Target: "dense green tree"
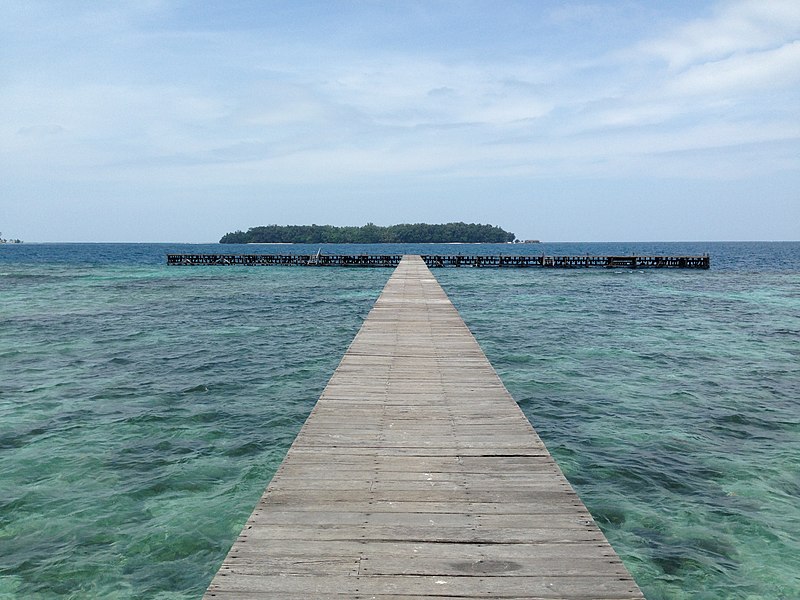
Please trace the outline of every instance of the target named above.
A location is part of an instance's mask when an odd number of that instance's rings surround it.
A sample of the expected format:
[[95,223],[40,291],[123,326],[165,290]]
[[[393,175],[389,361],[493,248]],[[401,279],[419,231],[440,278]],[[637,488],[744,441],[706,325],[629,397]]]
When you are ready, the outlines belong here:
[[293,225],[285,226],[273,225],[253,227],[244,232],[240,230],[226,234],[221,238],[220,243],[306,243],[310,244],[333,243],[446,243],[470,242],[475,243],[497,243],[514,242],[515,235],[494,225],[455,222],[444,224],[401,224],[384,227],[369,223],[361,227],[339,227],[327,225]]

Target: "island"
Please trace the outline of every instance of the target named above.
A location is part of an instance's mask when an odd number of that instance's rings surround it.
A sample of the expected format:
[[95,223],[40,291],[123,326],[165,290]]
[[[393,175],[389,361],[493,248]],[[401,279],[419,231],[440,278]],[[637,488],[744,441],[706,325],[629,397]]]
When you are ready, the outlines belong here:
[[429,224],[423,223],[380,226],[370,223],[360,227],[354,226],[339,227],[328,225],[273,225],[253,227],[245,231],[238,231],[226,234],[220,239],[220,243],[231,244],[254,243],[302,243],[311,244],[334,243],[365,244],[394,243],[511,243],[515,241],[515,234],[494,225],[457,222],[442,224]]

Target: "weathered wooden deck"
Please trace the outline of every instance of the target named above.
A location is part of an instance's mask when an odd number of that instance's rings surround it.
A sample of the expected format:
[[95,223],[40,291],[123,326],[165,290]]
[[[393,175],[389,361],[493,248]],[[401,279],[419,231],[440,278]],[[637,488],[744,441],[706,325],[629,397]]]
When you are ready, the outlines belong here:
[[267,599],[368,598],[406,600],[425,598],[521,598],[618,599],[642,598],[640,591],[498,377],[448,298],[419,257],[405,257],[387,284],[206,593],[205,599]]

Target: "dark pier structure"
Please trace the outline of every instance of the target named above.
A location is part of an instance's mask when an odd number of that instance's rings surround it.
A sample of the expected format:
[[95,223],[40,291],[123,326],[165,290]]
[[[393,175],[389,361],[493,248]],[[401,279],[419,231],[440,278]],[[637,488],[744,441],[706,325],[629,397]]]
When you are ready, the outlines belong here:
[[[428,268],[458,267],[501,268],[606,268],[621,269],[660,268],[710,269],[710,259],[709,255],[697,256],[562,256],[486,255],[421,255],[422,259]],[[178,266],[205,266],[228,265],[259,266],[305,266],[376,267],[394,268],[399,265],[403,255],[383,255],[371,254],[349,255],[316,253],[308,255],[300,254],[167,254],[167,264]]]

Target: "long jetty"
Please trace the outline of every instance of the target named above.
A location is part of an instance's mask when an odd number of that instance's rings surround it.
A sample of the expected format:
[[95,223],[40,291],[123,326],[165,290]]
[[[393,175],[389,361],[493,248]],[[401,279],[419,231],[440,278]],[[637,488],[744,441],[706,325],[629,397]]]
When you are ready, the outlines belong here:
[[512,599],[642,599],[643,595],[514,400],[509,394],[451,302],[419,256],[405,256],[392,275],[207,590],[204,599],[289,600],[333,598],[394,600],[499,598]]
[[[532,267],[555,268],[621,268],[626,269],[661,268],[710,269],[709,255],[695,256],[597,256],[591,255],[577,256],[485,255],[421,255],[421,260],[430,268],[453,267],[476,267],[519,268]],[[402,255],[391,254],[387,255],[368,254],[350,255],[318,254],[167,254],[167,264],[177,266],[215,266],[238,265],[251,266],[396,267],[401,263]]]

